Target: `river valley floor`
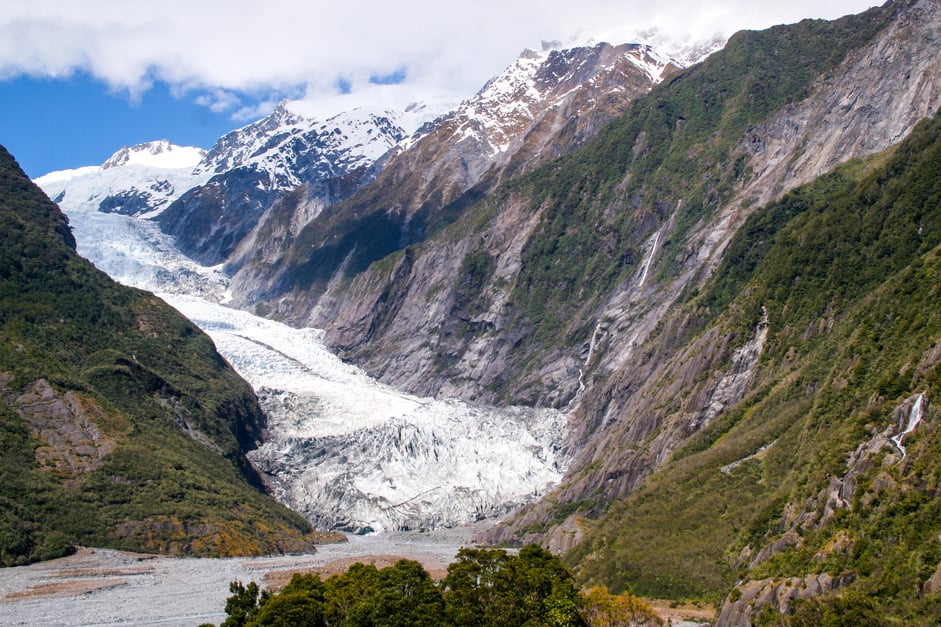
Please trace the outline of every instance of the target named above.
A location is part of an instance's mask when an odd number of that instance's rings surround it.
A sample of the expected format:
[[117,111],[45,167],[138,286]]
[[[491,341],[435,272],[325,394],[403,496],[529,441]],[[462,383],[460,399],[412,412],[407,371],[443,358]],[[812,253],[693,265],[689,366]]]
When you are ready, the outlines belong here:
[[224,608],[230,581],[255,581],[264,587],[281,587],[293,572],[318,572],[323,577],[346,570],[353,562],[371,563],[382,569],[403,557],[420,562],[436,579],[441,577],[461,546],[471,546],[471,536],[481,530],[480,525],[429,532],[398,532],[348,537],[348,542],[319,546],[316,554],[223,559],[166,557],[101,549],[83,548],[72,556],[22,567],[0,569],[0,625],[87,626],[154,625],[194,627],[202,623],[220,624],[226,617]]

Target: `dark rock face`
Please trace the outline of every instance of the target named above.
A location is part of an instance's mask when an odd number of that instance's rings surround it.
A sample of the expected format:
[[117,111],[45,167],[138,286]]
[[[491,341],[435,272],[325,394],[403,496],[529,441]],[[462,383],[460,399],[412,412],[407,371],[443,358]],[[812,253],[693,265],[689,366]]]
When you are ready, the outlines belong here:
[[138,191],[134,192],[126,192],[109,196],[102,201],[99,206],[99,210],[104,213],[117,213],[123,215],[133,216],[147,210],[150,206],[151,197],[147,194]]
[[[324,306],[336,296],[325,287],[341,275],[347,278],[361,274],[374,262],[407,247],[424,242],[455,221],[502,182],[582,146],[606,122],[624,111],[632,100],[650,90],[660,76],[678,69],[667,61],[654,59],[646,46],[601,44],[540,54],[528,50],[500,76],[489,82],[477,95],[417,134],[412,144],[389,154],[374,182],[312,220],[282,254],[283,262],[262,267],[248,263],[234,279],[236,301],[243,306],[255,306],[259,299],[280,301],[273,314],[316,326],[331,327],[336,306]],[[378,325],[371,324],[371,339],[379,341]],[[337,295],[347,308],[355,306],[341,295]],[[450,261],[460,263],[462,256]]]
[[196,168],[197,172],[218,172],[206,184],[189,190],[162,213],[157,219],[162,231],[175,237],[181,251],[204,265],[214,265],[228,261],[239,245],[258,225],[263,213],[279,199],[300,186],[305,186],[308,198],[322,206],[328,206],[346,197],[375,177],[372,167],[376,159],[404,137],[404,131],[387,115],[361,113],[337,116],[321,123],[303,118],[291,112],[282,104],[265,119],[222,137]]
[[157,220],[164,232],[175,237],[180,250],[200,263],[207,265],[215,265],[226,260],[243,237],[254,228],[262,211],[275,200],[278,192],[266,188],[268,181],[265,174],[249,168],[239,168],[213,177],[206,185],[189,190],[162,213]]

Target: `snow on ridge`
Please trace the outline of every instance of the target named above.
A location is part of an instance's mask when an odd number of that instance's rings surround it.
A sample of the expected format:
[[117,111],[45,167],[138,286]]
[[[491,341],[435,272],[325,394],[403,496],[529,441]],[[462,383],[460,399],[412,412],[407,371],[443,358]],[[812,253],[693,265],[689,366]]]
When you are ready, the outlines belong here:
[[147,168],[173,170],[194,169],[207,152],[200,147],[175,145],[166,140],[158,140],[121,148],[100,165],[83,166],[76,168],[53,171],[40,176],[33,180],[39,187],[98,173],[105,170],[127,166],[142,166]]
[[549,58],[550,51],[537,52],[531,49],[525,49],[515,61],[502,73],[489,81],[485,85],[469,102],[470,106],[487,107],[492,103],[503,105],[508,97],[515,96],[521,89],[525,90],[527,97],[538,98],[539,94],[532,82],[541,65]]
[[102,164],[102,169],[106,169],[130,165],[140,165],[154,168],[171,169],[193,169],[202,159],[206,153],[204,149],[192,146],[179,146],[172,144],[167,140],[163,139],[127,147],[123,147]]
[[101,166],[85,166],[77,168],[50,172],[34,179],[33,182],[42,188],[48,185],[69,181],[75,178],[86,176],[101,171]]
[[[456,107],[446,116],[458,122],[454,133],[455,141],[476,141],[489,146],[491,157],[507,151],[518,128],[533,121],[537,111],[562,102],[581,86],[572,86],[561,94],[553,93],[561,83],[571,83],[570,77],[577,75],[588,61],[585,57],[587,50],[607,46],[614,48],[626,47],[623,55],[627,61],[646,74],[653,83],[659,83],[668,67],[683,67],[682,63],[648,43],[615,44],[593,41],[564,46],[558,42],[543,42],[542,50],[524,49],[517,59],[500,74],[487,82],[479,92]],[[563,55],[562,68],[557,70],[547,65],[552,62],[553,55]],[[551,74],[556,82],[539,77],[545,73]],[[409,146],[416,140],[409,140]]]
[[720,33],[701,39],[694,39],[690,37],[678,37],[673,34],[663,32],[654,27],[630,31],[618,29],[606,32],[597,32],[574,38],[566,47],[593,46],[603,42],[612,42],[633,43],[647,48],[649,54],[659,63],[671,63],[677,67],[684,68],[697,64],[725,46],[728,36]]
[[306,116],[304,102],[283,100],[268,116],[225,135],[217,141],[196,168],[196,172],[216,174],[237,168],[251,168],[267,174],[276,189],[291,189],[303,183],[308,170],[319,168],[334,175],[369,166],[396,145],[407,134],[400,124],[400,116],[398,112],[383,107],[360,107],[324,118]]
[[202,148],[177,146],[166,140],[159,140],[120,149],[101,165],[51,172],[33,180],[36,184],[67,213],[111,212],[150,217],[157,214],[189,189],[206,181],[208,176],[193,173],[193,169],[205,152]]
[[105,204],[112,203],[114,210],[126,203],[133,203],[134,207],[121,212],[151,217],[166,208],[170,203],[192,187],[206,183],[208,175],[194,174],[191,166],[175,169],[130,162],[108,168],[93,166],[50,173],[33,181],[55,202],[66,212],[99,212]]
[[680,62],[665,54],[658,51],[652,46],[648,44],[641,44],[639,48],[627,52],[625,56],[633,65],[645,73],[652,82],[659,83],[663,78],[663,74],[666,69],[672,65],[678,67],[682,67]]

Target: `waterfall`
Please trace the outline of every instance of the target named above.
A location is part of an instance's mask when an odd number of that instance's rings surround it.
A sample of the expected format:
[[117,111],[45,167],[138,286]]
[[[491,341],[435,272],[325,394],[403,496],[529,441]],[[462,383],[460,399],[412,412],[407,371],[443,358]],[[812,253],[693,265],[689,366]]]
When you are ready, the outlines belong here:
[[916,399],[909,412],[907,424],[904,431],[891,438],[901,453],[903,460],[906,455],[906,450],[902,443],[903,438],[914,430],[920,422],[922,418],[923,409],[924,393],[917,395]]

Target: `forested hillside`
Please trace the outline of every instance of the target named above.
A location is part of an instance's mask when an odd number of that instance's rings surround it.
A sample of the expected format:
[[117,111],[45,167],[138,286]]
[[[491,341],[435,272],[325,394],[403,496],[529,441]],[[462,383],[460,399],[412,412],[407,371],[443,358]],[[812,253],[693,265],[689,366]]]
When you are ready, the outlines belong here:
[[[941,508],[938,413],[932,402],[941,391],[941,115],[921,124],[901,146],[867,160],[850,163],[755,213],[735,237],[715,277],[701,293],[689,297],[682,307],[699,321],[688,333],[699,336],[717,327],[725,333],[747,334],[760,322],[769,330],[750,394],[691,439],[644,487],[611,509],[568,557],[582,579],[650,595],[722,597],[737,580],[761,580],[739,586],[732,597],[768,606],[769,590],[806,588],[811,577],[831,577],[823,592],[848,586],[846,593],[796,605],[801,621],[832,615],[872,625],[892,616],[911,624],[932,624],[941,609]],[[741,618],[742,607],[728,609],[727,619]]]
[[[335,274],[311,282],[304,265],[326,252],[309,245],[287,260],[271,311],[323,327],[333,347],[386,381],[425,394],[455,394],[488,402],[562,406],[570,412],[568,448],[576,458],[558,489],[485,535],[492,542],[542,543],[566,554],[581,581],[658,596],[722,599],[739,580],[768,581],[743,585],[728,615],[752,621],[762,607],[791,610],[780,598],[818,595],[801,612],[839,612],[838,588],[866,599],[870,617],[931,615],[940,574],[931,440],[941,331],[937,326],[937,120],[932,119],[941,103],[940,6],[924,0],[897,0],[858,15],[739,33],[702,64],[670,76],[579,149],[456,209],[439,228],[368,265],[337,262]],[[364,205],[334,218],[357,222],[374,208]]]
[[0,564],[11,565],[62,555],[76,544],[179,554],[234,555],[309,549],[311,538],[308,523],[264,494],[262,482],[243,454],[258,442],[265,422],[251,388],[239,378],[200,330],[154,295],[118,285],[77,255],[67,219],[23,173],[11,155],[0,150]]

